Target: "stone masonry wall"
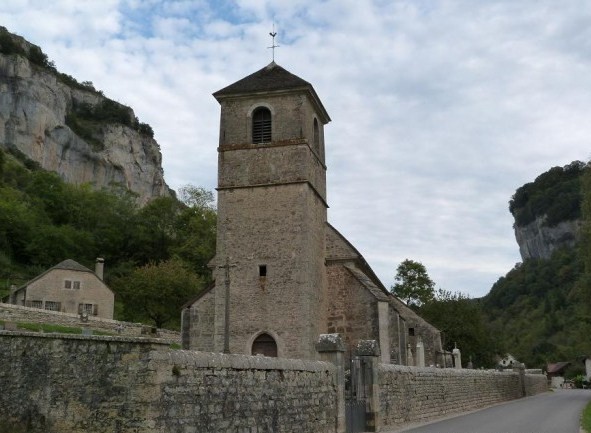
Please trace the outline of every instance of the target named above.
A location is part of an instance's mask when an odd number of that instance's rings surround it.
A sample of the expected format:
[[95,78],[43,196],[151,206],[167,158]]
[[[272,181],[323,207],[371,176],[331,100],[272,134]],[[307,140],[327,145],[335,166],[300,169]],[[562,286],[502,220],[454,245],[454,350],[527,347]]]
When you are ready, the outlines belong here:
[[[388,428],[410,422],[422,422],[449,414],[465,412],[522,397],[522,390],[518,372],[504,372],[462,369],[464,370],[408,367],[381,364],[378,372],[380,391],[379,395],[382,425]],[[526,395],[533,395],[547,390],[546,377],[542,375],[527,375],[525,377]]]
[[335,431],[337,398],[334,365],[323,362],[254,357],[170,350],[163,341],[137,338],[66,336],[0,331],[0,381],[2,388],[0,395],[0,428],[37,433],[120,433],[275,432],[294,432],[326,433]]
[[[123,336],[142,336],[142,332],[148,330],[152,331],[152,329],[139,323],[135,323],[125,322],[91,316],[89,316],[87,322],[83,322],[77,314],[65,313],[26,307],[10,304],[0,303],[0,321],[9,322],[42,323],[48,323],[58,325],[83,328],[86,327]],[[164,339],[169,343],[175,343],[180,344],[180,332],[163,329],[156,329],[152,336]]]

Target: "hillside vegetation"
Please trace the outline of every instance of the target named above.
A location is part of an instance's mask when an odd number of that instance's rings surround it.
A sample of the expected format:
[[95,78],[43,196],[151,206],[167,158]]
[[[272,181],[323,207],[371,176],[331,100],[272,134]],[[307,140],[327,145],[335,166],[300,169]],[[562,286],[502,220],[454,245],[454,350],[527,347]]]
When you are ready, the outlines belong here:
[[[88,185],[77,186],[63,182],[57,174],[40,169],[38,165],[17,151],[5,152],[0,151],[0,276],[1,280],[0,295],[6,295],[11,284],[20,285],[47,269],[66,259],[72,259],[93,270],[96,257],[105,258],[105,281],[116,293],[116,316],[120,319],[150,323],[159,326],[178,327],[180,306],[207,285],[210,273],[206,264],[215,253],[215,231],[216,213],[212,206],[212,193],[189,185],[181,190],[181,200],[171,197],[156,198],[143,207],[138,206],[135,196],[123,188],[113,185],[111,189],[96,191]],[[160,284],[166,286],[156,290],[147,285],[145,290],[131,284],[131,280],[138,280],[145,275],[150,275],[153,282],[158,275]],[[172,292],[164,289],[172,286]]]
[[[548,362],[567,361],[577,362],[577,356],[591,354],[591,291],[589,285],[591,272],[589,236],[584,235],[582,241],[574,248],[557,250],[549,260],[529,259],[518,265],[495,283],[489,294],[480,300],[491,327],[500,338],[503,347],[521,361],[532,367],[544,367]],[[539,217],[546,217],[545,223],[551,226],[566,220],[583,218],[585,232],[591,218],[591,185],[589,171],[584,163],[577,161],[563,167],[556,167],[541,175],[534,181],[518,189],[509,205],[518,225],[524,225]]]

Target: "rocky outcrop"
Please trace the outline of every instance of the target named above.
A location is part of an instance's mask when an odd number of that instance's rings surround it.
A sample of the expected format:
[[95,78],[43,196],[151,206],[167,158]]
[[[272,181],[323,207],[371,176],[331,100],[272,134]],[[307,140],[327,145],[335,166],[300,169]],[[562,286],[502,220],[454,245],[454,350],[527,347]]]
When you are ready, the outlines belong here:
[[571,220],[560,222],[556,226],[550,227],[544,224],[545,218],[538,218],[529,224],[521,227],[516,225],[515,230],[516,239],[519,246],[521,256],[523,261],[530,258],[539,259],[549,259],[554,251],[560,248],[567,247],[573,247],[580,238],[581,229],[581,220]]
[[[0,149],[17,149],[45,169],[57,172],[65,181],[77,184],[89,183],[98,188],[118,184],[137,194],[141,203],[145,203],[154,197],[171,195],[163,176],[162,159],[158,143],[147,134],[141,133],[130,127],[120,123],[104,122],[95,128],[94,143],[82,138],[66,125],[66,118],[76,106],[95,107],[107,99],[102,94],[92,89],[86,90],[81,86],[72,86],[64,82],[55,71],[33,63],[25,56],[17,54],[0,54]],[[18,42],[27,51],[32,45],[18,37]],[[136,119],[131,109],[121,106],[128,111],[131,119]]]

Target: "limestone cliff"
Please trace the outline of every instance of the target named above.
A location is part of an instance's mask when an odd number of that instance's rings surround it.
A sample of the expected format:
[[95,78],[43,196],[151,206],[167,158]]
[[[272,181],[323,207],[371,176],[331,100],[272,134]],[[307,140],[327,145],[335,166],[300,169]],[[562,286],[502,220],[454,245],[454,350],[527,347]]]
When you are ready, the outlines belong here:
[[[77,184],[90,183],[99,189],[116,183],[138,194],[140,203],[146,203],[150,198],[172,194],[163,177],[162,158],[158,143],[152,138],[151,129],[148,125],[140,124],[131,109],[106,98],[89,83],[79,84],[74,78],[58,73],[39,48],[0,27],[0,117],[0,149],[17,149],[45,169],[55,171],[66,181]],[[124,121],[117,121],[105,116],[93,119],[91,115],[106,104],[116,108]],[[86,117],[79,114],[84,110]],[[41,56],[41,61],[34,61]]]
[[522,260],[533,258],[549,259],[555,250],[564,247],[573,247],[580,238],[580,234],[581,220],[569,220],[560,222],[556,226],[550,227],[544,224],[545,218],[536,218],[534,221],[524,226],[519,226],[515,225],[515,235],[519,247]]

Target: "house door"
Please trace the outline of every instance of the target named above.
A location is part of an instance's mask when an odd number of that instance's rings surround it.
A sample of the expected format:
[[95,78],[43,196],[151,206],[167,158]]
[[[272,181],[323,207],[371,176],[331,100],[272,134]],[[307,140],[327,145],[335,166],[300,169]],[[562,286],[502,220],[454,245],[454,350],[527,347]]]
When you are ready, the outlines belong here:
[[252,348],[252,355],[262,355],[270,357],[277,357],[278,352],[277,349],[277,345],[273,337],[268,334],[264,333],[256,338],[253,343]]

